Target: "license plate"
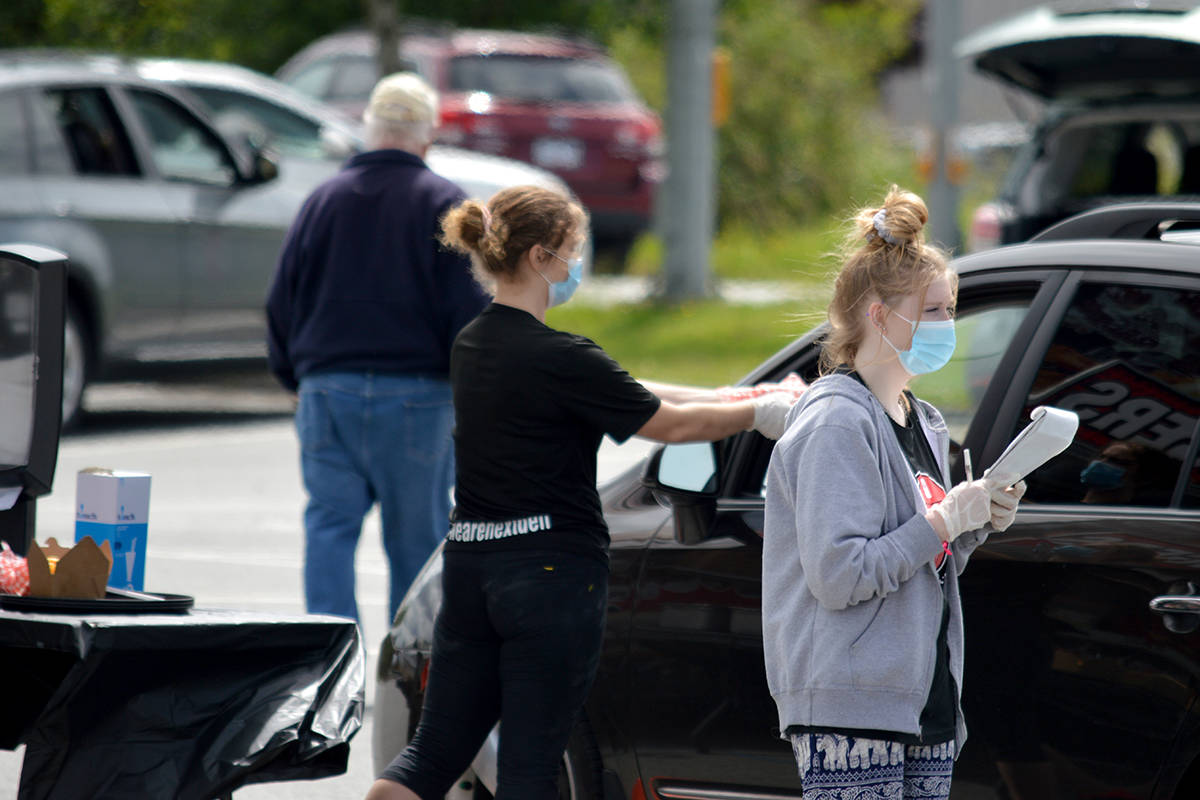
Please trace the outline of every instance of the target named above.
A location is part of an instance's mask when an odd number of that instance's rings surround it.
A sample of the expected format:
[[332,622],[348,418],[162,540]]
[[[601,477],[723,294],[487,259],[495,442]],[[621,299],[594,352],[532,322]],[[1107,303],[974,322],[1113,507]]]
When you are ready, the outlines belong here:
[[581,140],[570,138],[538,138],[532,143],[531,150],[532,161],[537,165],[550,169],[577,169],[583,164],[585,147]]

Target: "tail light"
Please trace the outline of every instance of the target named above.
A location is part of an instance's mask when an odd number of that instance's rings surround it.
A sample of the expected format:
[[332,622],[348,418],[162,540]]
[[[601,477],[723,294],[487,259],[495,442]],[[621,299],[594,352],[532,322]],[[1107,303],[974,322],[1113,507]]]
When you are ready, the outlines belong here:
[[472,114],[466,111],[443,108],[440,118],[440,123],[436,135],[437,141],[446,145],[463,146],[471,132]]
[[986,203],[974,211],[968,237],[968,250],[973,252],[997,247],[1003,244],[1003,226],[1012,219],[1013,215],[1011,210],[1007,205],[998,203]]
[[505,155],[509,147],[509,142],[504,130],[495,117],[487,113],[490,104],[486,107],[472,101],[475,95],[470,95],[466,105],[453,105],[443,106],[436,138],[439,143],[492,153]]
[[655,160],[662,157],[664,150],[664,144],[660,125],[655,118],[645,118],[625,124],[618,128],[614,136],[613,155],[634,160]]
[[666,176],[665,143],[659,121],[655,117],[649,116],[627,124],[618,128],[611,151],[614,156],[636,162],[638,181],[654,184],[663,182]]

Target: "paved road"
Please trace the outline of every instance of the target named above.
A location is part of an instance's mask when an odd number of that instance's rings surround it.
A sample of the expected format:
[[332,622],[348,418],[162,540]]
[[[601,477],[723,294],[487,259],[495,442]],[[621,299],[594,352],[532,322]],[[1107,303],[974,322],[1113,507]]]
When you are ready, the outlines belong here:
[[[83,467],[98,466],[145,471],[152,475],[146,589],[194,596],[197,606],[246,608],[279,613],[303,613],[301,586],[303,494],[300,487],[297,444],[290,419],[291,400],[254,369],[224,376],[220,381],[176,379],[166,383],[104,385],[89,389],[90,416],[82,430],[63,438],[53,492],[38,503],[38,540],[54,536],[61,542],[73,542],[74,474]],[[363,796],[374,777],[369,748],[375,686],[369,677],[365,725],[352,743],[349,770],[346,775],[315,781],[248,786],[235,792],[236,800],[341,800]],[[386,626],[386,583],[377,513],[368,518],[357,557],[358,597],[370,676]],[[601,450],[600,475],[612,475],[649,450],[649,442],[634,440],[619,448],[607,441]],[[0,751],[0,798],[16,796],[22,752]]]

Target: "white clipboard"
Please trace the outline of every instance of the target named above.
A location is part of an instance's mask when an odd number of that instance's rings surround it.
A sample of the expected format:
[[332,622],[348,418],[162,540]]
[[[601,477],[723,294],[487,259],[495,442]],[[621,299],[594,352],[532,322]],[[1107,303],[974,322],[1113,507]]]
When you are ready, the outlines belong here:
[[1014,483],[1062,452],[1071,444],[1079,425],[1079,416],[1074,412],[1048,406],[1037,406],[1031,413],[1031,422],[1010,443],[989,469],[989,473],[997,475],[1008,474],[1018,476],[1013,479]]

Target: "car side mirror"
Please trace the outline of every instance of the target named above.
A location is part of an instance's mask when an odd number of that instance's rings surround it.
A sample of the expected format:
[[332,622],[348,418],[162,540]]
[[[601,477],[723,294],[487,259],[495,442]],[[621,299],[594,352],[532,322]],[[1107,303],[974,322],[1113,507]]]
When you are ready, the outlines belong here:
[[252,137],[243,132],[228,139],[238,166],[239,182],[244,185],[255,185],[274,180],[279,175],[279,167],[274,154],[268,149],[255,142]]
[[254,183],[263,183],[268,182],[277,178],[279,174],[279,168],[278,163],[273,156],[262,150],[255,149],[252,163],[253,167],[252,179]]
[[716,514],[719,479],[718,462],[715,444],[705,442],[669,444],[652,453],[642,480],[659,502],[673,509],[676,540],[683,544],[696,544],[711,538],[712,527]]
[[689,442],[691,443],[668,444],[661,451],[655,476],[658,484],[663,489],[692,494],[715,494],[717,473],[715,448],[711,442]]
[[0,245],[0,410],[0,528],[0,538],[8,543],[17,554],[25,555],[35,536],[35,499],[51,490],[57,459],[62,409],[61,403],[67,262],[65,253],[32,244]]

